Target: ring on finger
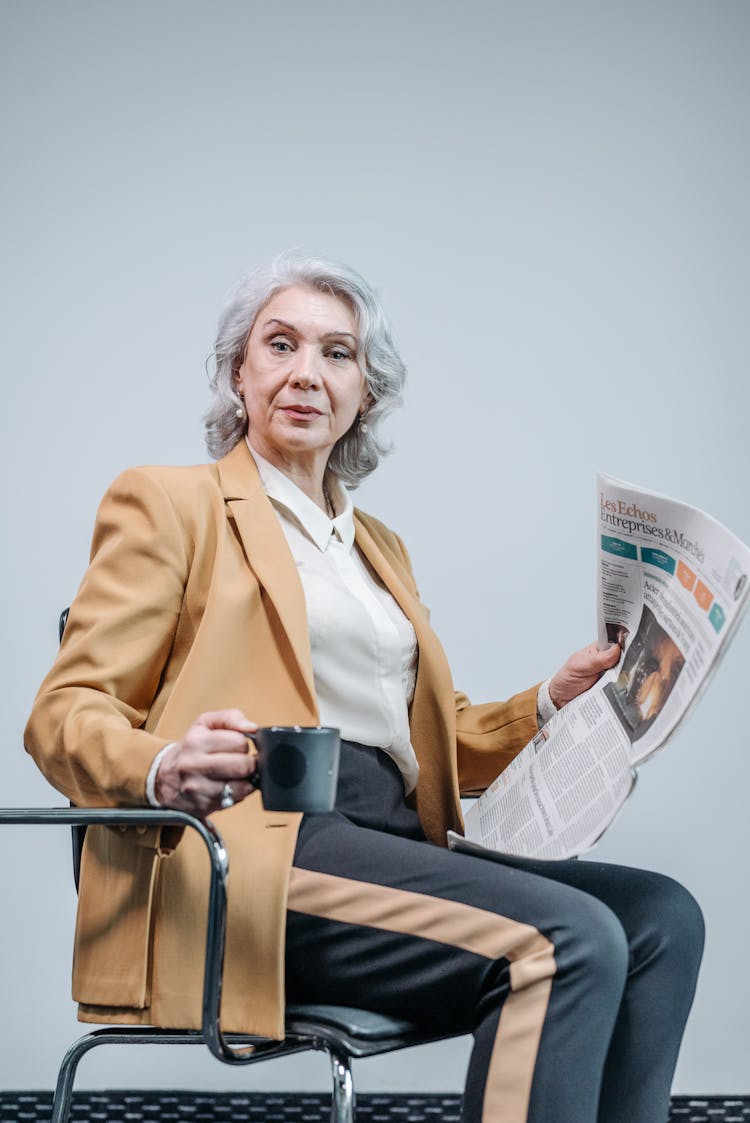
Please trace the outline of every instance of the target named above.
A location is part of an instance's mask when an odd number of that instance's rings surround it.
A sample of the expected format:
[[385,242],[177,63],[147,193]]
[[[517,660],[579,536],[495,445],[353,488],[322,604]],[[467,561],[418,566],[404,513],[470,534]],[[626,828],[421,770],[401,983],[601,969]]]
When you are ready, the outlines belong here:
[[223,785],[221,793],[220,805],[222,809],[227,809],[231,807],[235,804],[234,796],[232,790],[231,784],[228,782]]

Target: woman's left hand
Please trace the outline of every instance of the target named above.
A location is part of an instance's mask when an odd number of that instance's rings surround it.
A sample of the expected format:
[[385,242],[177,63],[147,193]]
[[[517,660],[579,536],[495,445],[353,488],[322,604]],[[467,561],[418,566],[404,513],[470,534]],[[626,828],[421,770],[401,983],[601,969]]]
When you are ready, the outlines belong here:
[[604,672],[617,664],[622,653],[620,646],[616,642],[602,652],[596,643],[592,643],[570,656],[565,663],[550,680],[549,693],[553,703],[559,709],[595,684]]

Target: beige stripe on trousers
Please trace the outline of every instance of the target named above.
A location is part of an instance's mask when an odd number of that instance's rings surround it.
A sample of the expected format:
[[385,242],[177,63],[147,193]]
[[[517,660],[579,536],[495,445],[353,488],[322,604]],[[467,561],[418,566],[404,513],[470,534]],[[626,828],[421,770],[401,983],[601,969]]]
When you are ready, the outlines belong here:
[[303,914],[419,937],[459,948],[490,959],[506,958],[510,964],[510,992],[503,1006],[493,1046],[484,1095],[483,1123],[526,1123],[536,1057],[556,966],[553,943],[534,927],[476,907],[440,898],[292,867],[288,907]]

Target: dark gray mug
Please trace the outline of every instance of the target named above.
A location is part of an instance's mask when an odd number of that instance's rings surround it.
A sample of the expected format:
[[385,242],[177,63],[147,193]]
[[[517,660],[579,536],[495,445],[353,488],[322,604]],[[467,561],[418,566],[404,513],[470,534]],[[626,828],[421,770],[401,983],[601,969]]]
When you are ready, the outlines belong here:
[[256,745],[259,785],[265,811],[298,811],[310,814],[329,812],[334,808],[339,769],[340,737],[338,728],[328,727],[275,726],[260,728],[249,736]]

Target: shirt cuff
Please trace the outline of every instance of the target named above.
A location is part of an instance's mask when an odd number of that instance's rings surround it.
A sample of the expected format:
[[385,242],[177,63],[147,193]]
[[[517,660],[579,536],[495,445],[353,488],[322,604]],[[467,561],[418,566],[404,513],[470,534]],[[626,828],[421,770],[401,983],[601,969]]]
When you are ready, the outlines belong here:
[[175,741],[164,746],[156,755],[150,767],[146,782],[146,796],[149,804],[153,807],[158,808],[162,806],[156,798],[155,789],[156,778],[161,761],[166,752],[174,746]]
[[551,698],[549,691],[550,679],[546,679],[539,687],[537,695],[537,718],[540,727],[547,723],[557,711],[557,707]]

